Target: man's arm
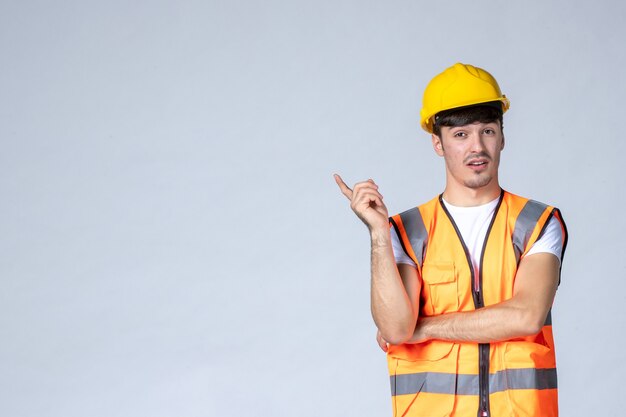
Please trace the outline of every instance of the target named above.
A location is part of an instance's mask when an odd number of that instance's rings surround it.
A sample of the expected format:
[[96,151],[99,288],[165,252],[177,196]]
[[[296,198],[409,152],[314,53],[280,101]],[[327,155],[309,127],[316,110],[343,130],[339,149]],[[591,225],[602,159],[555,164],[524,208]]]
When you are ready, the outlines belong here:
[[372,235],[371,268],[371,310],[374,321],[382,337],[394,344],[404,343],[414,332],[418,317],[419,307],[420,283],[416,268],[411,265],[395,263],[390,237],[388,228],[382,238]]
[[352,209],[368,228],[371,240],[371,309],[373,318],[380,332],[384,338],[392,343],[401,343],[409,339],[415,330],[417,320],[419,293],[420,288],[416,269],[408,265],[402,265],[399,270],[395,262],[390,235],[387,209],[383,202],[383,197],[378,191],[378,187],[372,179],[358,183],[351,190],[345,183],[339,175],[335,175],[335,179],[342,193],[350,200]]
[[558,284],[560,264],[558,259],[555,255],[548,253],[536,253],[521,260],[515,279],[513,297],[509,300],[473,311],[446,314],[420,318],[412,338],[404,343],[418,343],[432,339],[485,343],[504,340],[536,334],[540,331],[553,302]]

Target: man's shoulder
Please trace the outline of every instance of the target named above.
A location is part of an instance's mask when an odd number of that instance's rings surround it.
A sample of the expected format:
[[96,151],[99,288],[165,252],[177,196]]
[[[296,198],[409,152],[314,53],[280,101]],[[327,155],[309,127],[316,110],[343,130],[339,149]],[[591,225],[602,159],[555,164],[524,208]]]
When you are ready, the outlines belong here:
[[398,213],[393,216],[391,216],[392,218],[397,217],[404,217],[417,214],[427,210],[431,210],[436,207],[439,202],[440,195],[438,195],[430,200],[422,204],[414,206]]
[[531,198],[522,196],[512,193],[508,191],[503,191],[503,203],[509,205],[518,206],[522,209],[537,211],[541,210],[542,211],[548,208],[554,208],[554,206],[550,204]]

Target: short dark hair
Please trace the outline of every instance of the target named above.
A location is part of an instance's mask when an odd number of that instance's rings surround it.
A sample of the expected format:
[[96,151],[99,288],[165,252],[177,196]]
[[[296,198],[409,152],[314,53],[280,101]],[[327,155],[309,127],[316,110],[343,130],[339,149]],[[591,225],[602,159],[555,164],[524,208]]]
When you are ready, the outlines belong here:
[[483,123],[489,123],[499,121],[502,129],[503,127],[503,117],[502,104],[498,101],[485,103],[442,111],[436,114],[434,118],[433,133],[440,137],[441,129],[442,126],[451,127],[457,127],[478,122]]

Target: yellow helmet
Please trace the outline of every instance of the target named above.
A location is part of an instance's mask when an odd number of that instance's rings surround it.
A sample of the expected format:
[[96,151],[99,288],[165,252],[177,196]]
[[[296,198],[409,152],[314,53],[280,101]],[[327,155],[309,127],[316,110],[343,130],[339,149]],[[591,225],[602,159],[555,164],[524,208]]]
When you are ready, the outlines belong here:
[[429,133],[433,133],[434,116],[441,111],[495,101],[501,101],[503,113],[509,109],[510,105],[509,100],[502,93],[494,77],[483,69],[469,65],[457,63],[433,78],[427,86],[424,92],[422,108],[420,112],[420,126]]

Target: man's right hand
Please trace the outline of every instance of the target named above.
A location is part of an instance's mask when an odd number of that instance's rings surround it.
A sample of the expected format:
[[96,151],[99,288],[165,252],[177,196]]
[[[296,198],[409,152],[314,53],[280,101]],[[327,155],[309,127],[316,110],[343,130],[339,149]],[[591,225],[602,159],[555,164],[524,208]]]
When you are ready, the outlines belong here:
[[388,230],[388,212],[386,207],[383,202],[383,197],[378,191],[378,187],[372,179],[355,184],[353,189],[349,188],[338,174],[334,174],[335,180],[344,196],[350,200],[352,209],[355,213],[365,224],[371,232],[375,230]]

